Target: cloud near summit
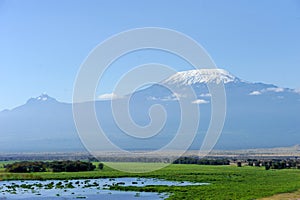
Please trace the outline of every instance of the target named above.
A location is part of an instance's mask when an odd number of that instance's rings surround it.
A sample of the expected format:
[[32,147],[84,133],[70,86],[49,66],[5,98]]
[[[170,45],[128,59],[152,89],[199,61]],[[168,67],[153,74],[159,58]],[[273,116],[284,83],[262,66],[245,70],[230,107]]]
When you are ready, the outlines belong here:
[[100,100],[113,100],[122,98],[122,96],[117,95],[113,93],[107,93],[105,94],[99,95],[98,98]]

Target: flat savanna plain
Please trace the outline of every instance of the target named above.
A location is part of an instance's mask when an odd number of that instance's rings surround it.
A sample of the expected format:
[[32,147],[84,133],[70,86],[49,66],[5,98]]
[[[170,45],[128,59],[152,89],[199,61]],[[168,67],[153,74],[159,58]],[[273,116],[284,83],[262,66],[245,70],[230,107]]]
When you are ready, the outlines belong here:
[[[145,173],[131,173],[121,172],[108,167],[109,163],[105,163],[104,169],[86,172],[62,172],[58,173],[50,172],[22,173],[11,173],[5,172],[3,166],[6,162],[0,162],[0,180],[34,179],[38,180],[55,179],[76,179],[97,178],[120,177],[144,177],[157,178],[175,181],[185,181],[205,183],[211,183],[208,185],[181,186],[155,186],[135,187],[131,186],[127,187],[117,186],[113,189],[124,190],[141,191],[165,193],[170,193],[169,199],[253,199],[257,199],[283,193],[289,193],[294,192],[300,189],[300,170],[295,169],[273,170],[266,170],[262,167],[252,167],[220,166],[185,165],[183,164],[177,165],[173,164],[156,171]],[[118,163],[130,168],[149,168],[156,163]],[[96,161],[94,164],[97,165]]]

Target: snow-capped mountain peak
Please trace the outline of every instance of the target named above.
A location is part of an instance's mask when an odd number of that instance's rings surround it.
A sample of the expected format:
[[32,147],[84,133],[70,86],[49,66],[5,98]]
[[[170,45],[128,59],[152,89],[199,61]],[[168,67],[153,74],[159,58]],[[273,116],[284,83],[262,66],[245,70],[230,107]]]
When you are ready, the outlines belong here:
[[45,93],[44,93],[39,96],[34,98],[30,98],[27,102],[27,103],[40,102],[40,103],[45,102],[56,102],[56,99],[55,99],[51,97]]
[[178,72],[167,79],[163,81],[163,84],[170,84],[168,85],[174,84],[187,85],[191,85],[201,83],[207,84],[208,83],[214,83],[218,84],[222,83],[226,84],[232,82],[237,82],[241,81],[240,79],[231,74],[227,71],[223,69],[196,69],[198,70],[193,70]]
[[47,95],[48,94],[43,93],[43,94],[37,97],[36,96],[36,100],[42,101],[46,101],[50,98],[52,98]]

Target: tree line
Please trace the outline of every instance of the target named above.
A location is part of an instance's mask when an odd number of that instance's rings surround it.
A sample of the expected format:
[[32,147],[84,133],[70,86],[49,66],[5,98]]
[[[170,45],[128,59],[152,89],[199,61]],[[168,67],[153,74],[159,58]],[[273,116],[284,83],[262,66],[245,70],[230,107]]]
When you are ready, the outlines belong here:
[[174,163],[172,164],[190,164],[207,165],[228,165],[230,164],[230,160],[226,159],[208,159],[196,157],[181,157],[172,162]]
[[248,159],[247,162],[248,162],[248,166],[265,167],[266,170],[273,169],[284,169],[295,168],[300,169],[300,161],[296,159],[278,159],[264,160],[252,159]]
[[[8,164],[4,166],[7,172],[23,173],[38,172],[52,171],[53,172],[69,172],[88,171],[92,171],[97,167],[90,162],[86,162],[77,160],[78,161],[72,161],[68,160],[66,161],[54,161],[50,162],[36,161],[25,161],[17,162],[10,164]],[[102,167],[103,169],[103,165],[102,163]]]

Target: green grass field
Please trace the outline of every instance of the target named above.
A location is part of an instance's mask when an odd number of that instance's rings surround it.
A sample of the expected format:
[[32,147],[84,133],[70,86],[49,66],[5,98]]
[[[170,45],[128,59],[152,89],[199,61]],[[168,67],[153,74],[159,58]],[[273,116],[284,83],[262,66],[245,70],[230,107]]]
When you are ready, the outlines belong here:
[[[254,199],[258,199],[264,197],[271,196],[275,194],[295,191],[300,189],[300,170],[295,169],[277,170],[270,170],[266,171],[264,168],[254,167],[245,167],[239,168],[235,166],[211,166],[189,165],[172,165],[157,171],[146,173],[128,173],[117,171],[105,166],[103,170],[98,170],[87,172],[64,172],[58,173],[48,172],[23,174],[5,172],[4,168],[0,168],[0,180],[33,179],[68,179],[91,178],[118,177],[149,177],[180,181],[203,182],[210,183],[210,185],[196,186],[157,186],[135,187],[117,187],[114,189],[141,191],[164,192],[170,193],[170,199]],[[132,168],[139,168],[148,167],[156,164],[146,163],[117,163],[121,165],[127,165]],[[3,163],[0,163],[0,167],[3,167]]]

